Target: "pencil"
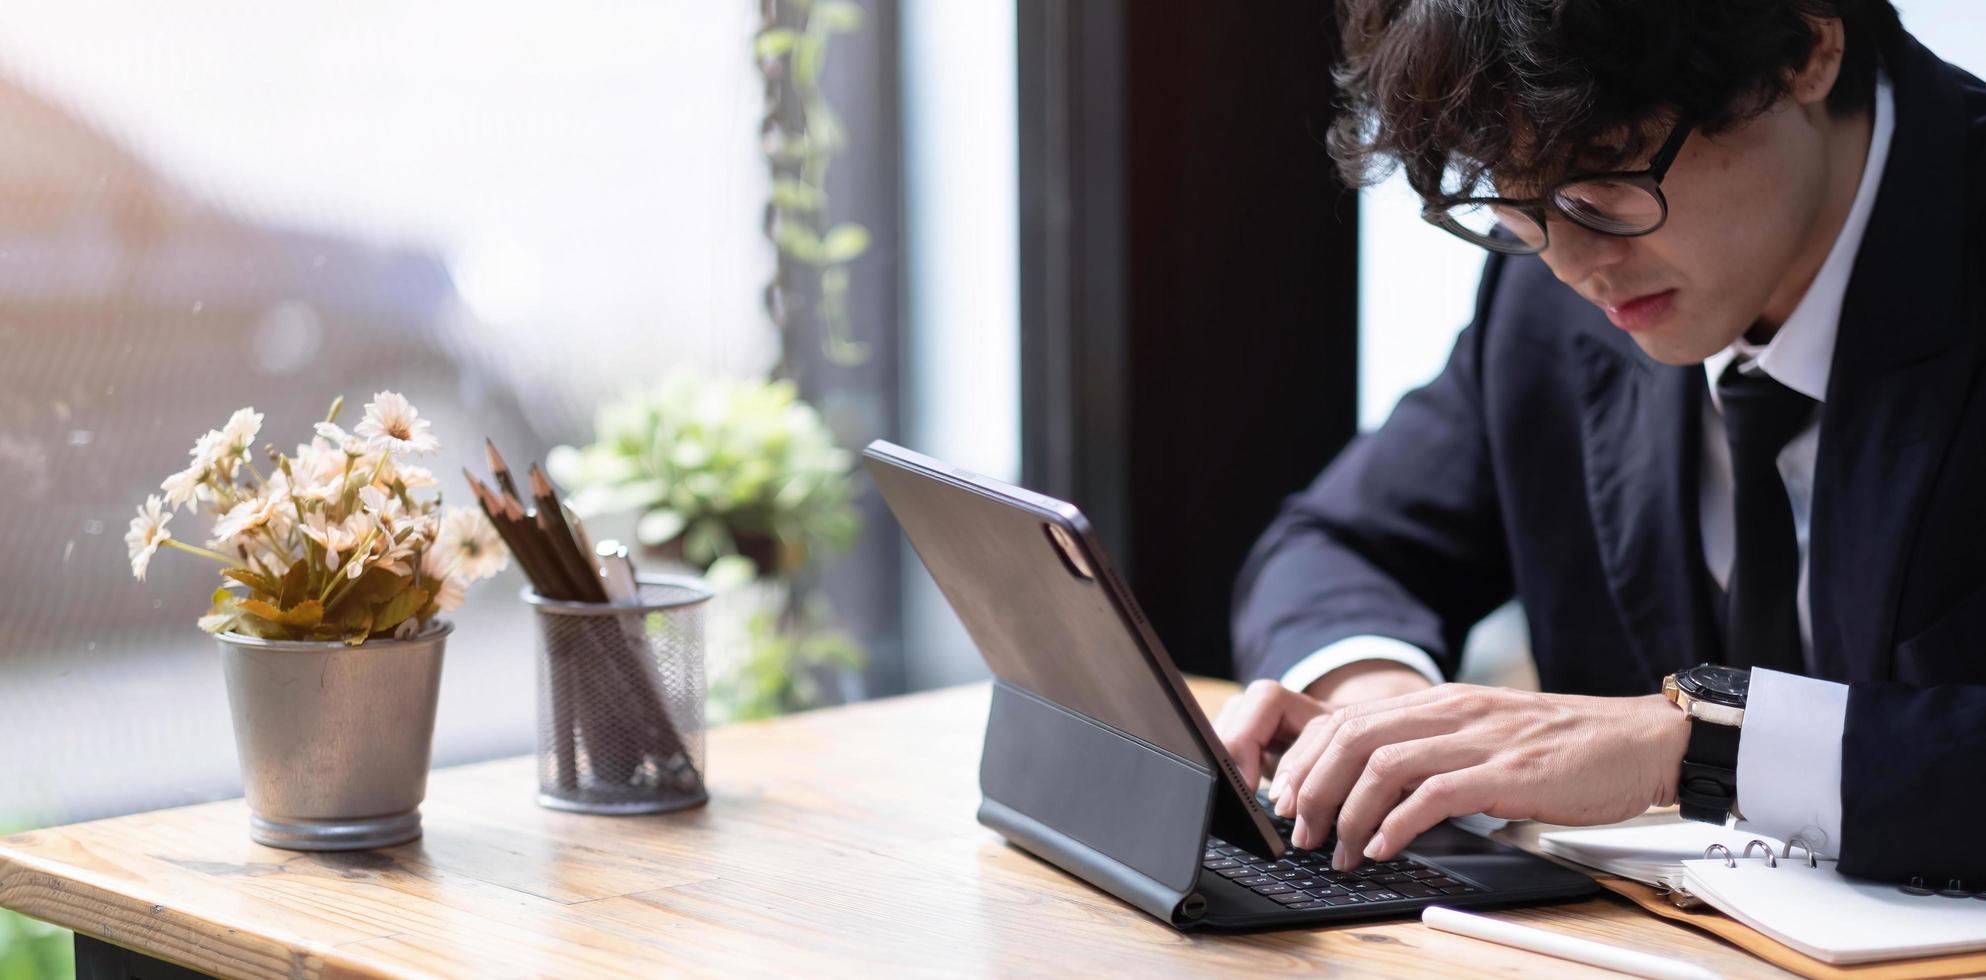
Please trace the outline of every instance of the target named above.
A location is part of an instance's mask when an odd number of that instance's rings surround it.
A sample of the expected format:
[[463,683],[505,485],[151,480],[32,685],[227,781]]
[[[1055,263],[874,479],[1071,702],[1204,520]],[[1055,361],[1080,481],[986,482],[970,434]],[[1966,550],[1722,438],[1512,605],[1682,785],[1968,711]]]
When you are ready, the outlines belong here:
[[592,564],[579,550],[571,529],[564,519],[560,503],[541,467],[534,461],[528,474],[536,505],[536,523],[555,557],[575,586],[577,598],[582,601],[599,603],[606,602],[607,598]]
[[521,495],[505,462],[494,445],[493,440],[486,438],[486,456],[498,489],[514,498],[522,499]]

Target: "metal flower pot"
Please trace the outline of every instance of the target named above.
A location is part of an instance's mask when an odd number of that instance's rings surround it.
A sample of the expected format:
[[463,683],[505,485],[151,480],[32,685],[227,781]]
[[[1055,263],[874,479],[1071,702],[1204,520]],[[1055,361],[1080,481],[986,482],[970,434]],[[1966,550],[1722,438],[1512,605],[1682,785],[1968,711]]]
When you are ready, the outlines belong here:
[[436,621],[420,636],[409,640],[374,640],[355,647],[336,642],[273,641],[233,633],[218,635],[250,820],[250,838],[264,845],[300,851],[353,850],[389,846],[413,840],[421,835],[419,806],[425,795],[445,640],[453,625]]

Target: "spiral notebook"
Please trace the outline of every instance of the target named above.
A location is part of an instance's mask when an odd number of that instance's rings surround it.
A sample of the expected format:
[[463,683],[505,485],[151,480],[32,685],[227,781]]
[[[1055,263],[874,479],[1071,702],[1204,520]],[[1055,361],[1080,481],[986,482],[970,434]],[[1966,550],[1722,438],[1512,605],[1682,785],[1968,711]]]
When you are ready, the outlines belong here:
[[1770,859],[1755,855],[1684,860],[1683,888],[1724,913],[1783,944],[1829,964],[1850,964],[1986,950],[1986,901],[1965,892],[1941,893],[1840,876],[1832,860],[1813,861],[1797,854],[1788,858]]

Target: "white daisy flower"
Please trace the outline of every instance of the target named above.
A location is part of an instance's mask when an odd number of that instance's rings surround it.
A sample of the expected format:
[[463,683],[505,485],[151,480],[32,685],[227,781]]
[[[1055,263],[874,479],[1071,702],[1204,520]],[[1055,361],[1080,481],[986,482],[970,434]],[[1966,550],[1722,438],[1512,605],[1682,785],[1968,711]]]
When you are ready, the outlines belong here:
[[403,487],[409,491],[439,486],[439,481],[430,470],[416,465],[400,463],[392,467]]
[[368,448],[375,451],[409,453],[425,456],[439,450],[438,440],[429,432],[430,422],[419,418],[417,410],[400,394],[388,391],[375,393],[374,401],[366,403],[366,417],[353,429],[356,435],[365,439]]
[[239,451],[250,451],[261,426],[263,415],[250,407],[237,410],[222,429],[228,445]]
[[465,599],[468,584],[462,576],[451,575],[442,578],[433,598],[437,608],[443,611],[450,611],[460,606]]
[[236,473],[240,456],[232,451],[227,435],[222,430],[210,430],[197,440],[190,454],[193,458],[193,467],[204,473],[211,470],[219,473],[231,481]]
[[338,425],[327,421],[315,423],[314,430],[318,436],[327,441],[329,445],[346,454],[355,456],[364,452],[364,441],[348,433]]
[[351,460],[324,439],[314,439],[310,444],[298,446],[291,468],[297,481],[293,492],[298,497],[308,500],[329,501],[342,495],[344,478]]
[[149,563],[156,551],[172,535],[166,526],[172,513],[163,509],[163,501],[158,495],[149,495],[144,504],[137,509],[137,515],[131,522],[125,538],[134,577],[142,582],[145,578]]
[[197,467],[190,467],[168,477],[160,486],[165,495],[164,500],[166,506],[176,510],[195,500],[206,473],[205,469]]
[[288,488],[279,472],[260,493],[239,502],[217,521],[213,532],[215,540],[225,543],[248,531],[268,524],[289,506]]
[[332,522],[324,511],[317,511],[309,514],[300,530],[308,537],[326,550],[326,567],[336,569],[341,565],[341,554],[357,545],[371,526],[363,514],[356,513],[341,522]]
[[486,579],[508,567],[509,555],[494,527],[479,510],[467,508],[449,508],[443,517],[434,547],[441,552],[442,567],[473,580]]

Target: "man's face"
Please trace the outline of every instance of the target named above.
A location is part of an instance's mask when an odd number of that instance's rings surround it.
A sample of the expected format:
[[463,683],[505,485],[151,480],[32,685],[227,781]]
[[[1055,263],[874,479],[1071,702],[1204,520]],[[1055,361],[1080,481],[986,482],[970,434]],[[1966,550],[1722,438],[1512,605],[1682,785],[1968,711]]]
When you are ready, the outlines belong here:
[[1775,329],[1799,298],[1831,243],[1816,235],[1828,188],[1824,108],[1784,100],[1775,108],[1717,136],[1691,134],[1661,184],[1669,209],[1664,227],[1643,237],[1625,238],[1593,232],[1554,213],[1549,218],[1549,245],[1541,256],[1559,279],[1600,308],[1652,358],[1670,365],[1696,364],[1732,343],[1762,319]]

